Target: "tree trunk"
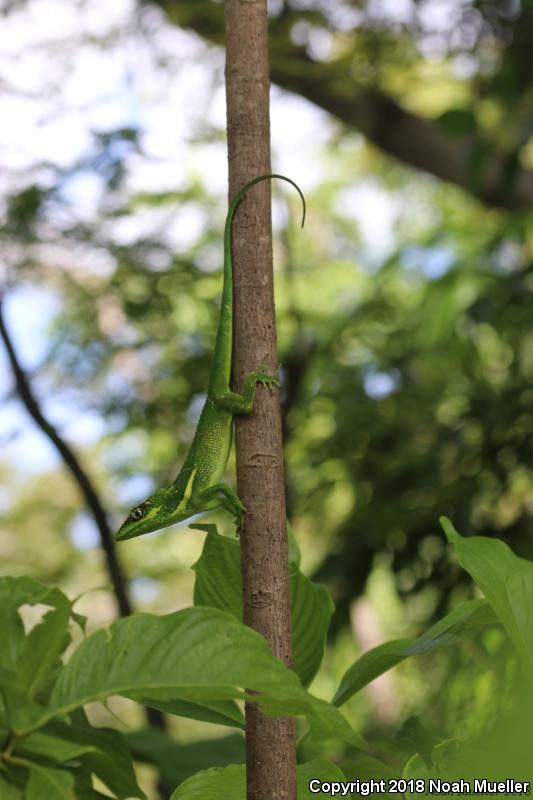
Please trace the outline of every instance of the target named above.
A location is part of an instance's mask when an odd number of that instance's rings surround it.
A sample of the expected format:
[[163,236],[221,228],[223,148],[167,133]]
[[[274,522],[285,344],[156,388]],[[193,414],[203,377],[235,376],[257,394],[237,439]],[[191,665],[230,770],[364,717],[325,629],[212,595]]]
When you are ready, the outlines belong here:
[[[277,394],[258,386],[254,414],[236,421],[237,481],[239,495],[247,509],[241,537],[241,564],[243,583],[244,621],[265,637],[274,655],[289,666],[291,662],[290,593],[279,400]],[[269,82],[267,36],[267,0],[225,0],[228,149],[230,199],[249,179],[270,172],[269,125]],[[277,354],[273,287],[270,185],[266,181],[254,187],[237,210],[233,231],[234,300],[234,388],[240,390],[245,375],[265,363],[268,371],[274,372],[277,365]],[[246,704],[247,800],[292,800],[296,799],[294,721],[290,718],[269,718],[262,715],[255,704]]]

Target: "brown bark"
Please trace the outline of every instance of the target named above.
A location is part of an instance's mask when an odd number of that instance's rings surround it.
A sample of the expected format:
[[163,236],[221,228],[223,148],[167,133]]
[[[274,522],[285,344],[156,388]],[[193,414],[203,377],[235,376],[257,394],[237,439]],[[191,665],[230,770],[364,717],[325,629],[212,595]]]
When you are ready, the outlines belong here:
[[[239,494],[247,509],[241,539],[244,621],[265,637],[274,655],[290,666],[291,660],[291,622],[280,410],[277,393],[258,387],[253,415],[236,421],[237,481]],[[270,172],[269,125],[269,86],[266,0],[225,0],[226,45],[226,77],[230,198],[250,178]],[[270,187],[266,181],[252,189],[237,211],[233,231],[234,299],[234,388],[240,390],[245,375],[257,368],[264,361],[269,371],[274,372],[277,365],[277,354],[273,286]],[[296,800],[294,721],[290,718],[269,718],[262,715],[255,704],[246,704],[247,800]]]

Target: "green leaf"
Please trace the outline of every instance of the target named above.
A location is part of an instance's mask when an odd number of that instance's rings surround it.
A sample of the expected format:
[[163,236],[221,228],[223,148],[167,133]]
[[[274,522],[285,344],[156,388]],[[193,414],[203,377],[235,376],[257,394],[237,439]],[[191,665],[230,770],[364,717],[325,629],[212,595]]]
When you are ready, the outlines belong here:
[[429,769],[425,764],[424,760],[418,755],[410,759],[404,769],[404,777],[408,778],[427,777],[442,777],[446,776],[450,779],[454,777],[460,777],[462,766],[459,762],[461,749],[461,743],[456,739],[448,739],[434,746],[431,755],[432,766]]
[[244,714],[234,700],[221,701],[214,701],[194,702],[183,700],[158,700],[152,697],[146,697],[140,692],[124,692],[123,695],[138,702],[143,705],[151,707],[172,715],[180,716],[205,722],[227,726],[244,730],[245,726]]
[[[377,780],[395,778],[399,776],[398,771],[383,761],[379,759],[359,752],[355,757],[343,762],[343,770],[347,778],[351,780]],[[354,797],[359,796],[354,793]],[[385,795],[390,794],[386,791]]]
[[170,800],[218,800],[222,798],[226,800],[246,800],[246,774],[244,765],[232,765],[225,767],[216,767],[198,773],[187,780],[172,793]]
[[460,136],[462,135],[476,132],[477,128],[477,121],[473,112],[468,109],[450,109],[435,119],[435,123],[448,134]]
[[424,726],[418,716],[412,716],[404,721],[400,727],[396,732],[394,737],[403,752],[408,753],[419,753],[426,763],[430,763],[432,750],[438,742],[438,739],[429,731]]
[[347,670],[342,679],[332,702],[336,706],[340,706],[374,679],[410,656],[427,654],[441,647],[449,645],[482,626],[495,622],[494,614],[484,600],[471,600],[460,605],[419,637],[399,639],[378,646],[366,652]]
[[421,755],[418,753],[410,757],[403,770],[403,777],[408,780],[421,778],[425,780],[434,776]]
[[242,586],[240,568],[240,547],[237,542],[226,537],[222,537],[218,533],[210,531],[206,537],[200,558],[192,567],[196,574],[194,590],[194,605],[199,606],[206,606],[229,612],[242,622]]
[[500,781],[511,777],[519,781],[533,781],[533,764],[531,756],[531,744],[533,732],[533,697],[531,692],[521,686],[512,704],[492,719],[472,736],[465,739],[450,739],[439,743],[432,748],[430,759],[424,759],[419,753],[410,758],[403,771],[405,778],[439,778],[450,781],[473,780],[481,778]]
[[[314,783],[312,792],[308,786],[312,780],[330,784],[338,784],[347,781],[341,769],[336,765],[323,759],[317,759],[297,766],[297,800],[310,800],[313,798],[331,798],[333,793],[333,786],[331,791],[315,791],[318,787]],[[335,793],[338,795],[340,790]]]
[[[7,577],[0,578],[0,634],[2,638],[2,647],[0,651],[0,668],[19,671],[21,656],[30,655],[31,659],[24,659],[23,670],[26,677],[18,679],[21,685],[28,681],[36,684],[46,670],[62,651],[65,641],[64,637],[69,617],[72,613],[72,605],[68,598],[58,589],[45,586],[28,577]],[[34,627],[27,638],[17,609],[26,604],[43,604],[56,609],[57,615],[47,614],[43,621]],[[26,660],[30,660],[30,665],[26,666]],[[42,635],[43,628],[46,633]]]
[[26,790],[26,800],[70,800],[76,800],[74,792],[74,777],[71,772],[65,770],[55,769],[34,764],[29,764],[29,778]]
[[80,793],[80,782],[86,774],[88,782],[87,790],[92,789],[90,777],[94,772],[118,798],[145,798],[137,783],[130,752],[124,737],[116,730],[92,727],[88,722],[83,712],[74,712],[69,722],[59,721],[52,721],[44,728],[25,737],[18,742],[14,751],[14,757],[22,763],[44,762],[46,766],[53,762],[59,764],[76,760],[74,775],[77,781],[76,796]]
[[[304,686],[308,686],[316,673],[322,660],[327,632],[334,607],[328,591],[325,587],[315,584],[302,574],[295,563],[290,564],[290,574],[292,615],[292,635],[293,669],[299,676]],[[194,596],[195,605],[203,605],[228,611],[242,621],[242,588],[240,566],[240,548],[237,542],[209,531],[204,544],[202,555],[193,568],[196,573]]]
[[328,629],[334,609],[334,605],[328,590],[322,585],[316,584],[302,574],[296,564],[290,563],[291,604],[292,610],[292,634],[293,668],[299,676],[304,686],[308,686],[318,671],[323,657]]
[[[288,549],[289,561],[299,566],[301,559],[301,552],[293,531],[292,527],[288,521],[287,522]],[[203,531],[209,534],[219,535],[218,530],[216,525],[211,523],[196,523],[188,525],[192,529]]]
[[132,797],[139,798],[145,798],[144,794],[138,785],[135,774],[129,748],[122,734],[115,730],[108,728],[97,728],[92,726],[80,716],[76,716],[69,724],[56,720],[48,726],[50,731],[56,738],[60,738],[71,743],[72,747],[78,746],[85,751],[79,753],[79,760],[86,769],[98,776],[108,788],[112,790],[119,799]]
[[[2,641],[0,652],[0,682],[3,688],[0,715],[11,727],[11,713],[20,713],[24,708],[27,714],[37,714],[39,706],[35,698],[42,695],[61,666],[60,656],[70,641],[68,628],[70,617],[81,625],[85,619],[74,613],[71,602],[59,589],[47,587],[27,577],[7,577],[0,578],[0,634]],[[51,609],[26,636],[19,610],[22,606],[36,604],[50,605]]]
[[15,686],[23,693],[30,697],[34,697],[52,671],[60,666],[59,657],[69,644],[71,639],[68,629],[70,608],[62,606],[45,614],[41,622],[34,627],[27,637],[20,657]]
[[163,783],[167,786],[177,786],[196,773],[211,767],[223,767],[232,764],[244,763],[245,759],[244,739],[242,735],[236,734],[200,741],[185,745],[179,743],[166,733],[155,729],[146,729],[124,734],[135,760],[155,764],[159,770]]
[[461,566],[468,572],[479,587],[507,632],[524,663],[529,674],[533,665],[533,626],[531,622],[531,611],[533,607],[533,563],[520,558],[514,554],[504,542],[486,537],[462,537],[447,518],[441,517],[441,524],[448,539],[455,549]]
[[[104,794],[98,791],[93,788],[93,774],[91,770],[85,767],[83,767],[75,770],[74,774],[75,782],[75,792],[76,800],[109,800],[109,794]],[[140,790],[138,795],[135,791],[132,795],[127,794],[127,798],[134,797],[145,797]]]
[[199,530],[205,533],[218,535],[218,530],[216,524],[212,523],[194,523],[189,525],[190,528],[194,530]]
[[301,553],[300,548],[293,531],[292,527],[287,520],[288,551],[289,549],[289,561],[294,563],[299,567],[301,560]]
[[[145,614],[136,614],[116,622],[108,629],[96,632],[82,643],[60,674],[50,698],[50,707],[39,716],[28,714],[26,709],[21,709],[15,729],[21,733],[40,727],[53,717],[62,715],[91,701],[102,700],[114,694],[129,694],[136,692],[149,699],[160,700],[183,699],[198,702],[225,700],[246,697],[260,703],[265,712],[274,716],[305,715],[316,738],[340,738],[358,747],[364,747],[364,741],[334,707],[306,692],[297,676],[272,655],[264,639],[257,633],[236,620],[233,616],[215,609],[199,608],[187,609],[162,617]],[[250,692],[262,693],[259,698]]]
[[[176,789],[169,800],[221,800],[246,800],[246,774],[244,765],[232,765],[224,768],[212,768],[196,774]],[[297,800],[310,800],[314,798],[325,798],[333,796],[331,792],[319,792],[310,790],[309,785],[312,780],[331,783],[331,782],[342,783],[345,779],[343,773],[337,766],[326,761],[319,759],[297,766]],[[318,788],[313,785],[313,789]]]
[[45,732],[37,731],[20,740],[15,747],[14,752],[15,756],[21,756],[29,758],[44,758],[59,764],[77,758],[82,755],[93,750],[93,746],[81,744],[57,737]]

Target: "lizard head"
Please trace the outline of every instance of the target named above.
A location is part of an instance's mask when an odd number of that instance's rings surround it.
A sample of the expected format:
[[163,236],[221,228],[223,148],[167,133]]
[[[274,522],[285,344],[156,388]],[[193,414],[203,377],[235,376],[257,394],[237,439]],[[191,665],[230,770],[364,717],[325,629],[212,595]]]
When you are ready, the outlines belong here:
[[175,487],[169,486],[158,490],[143,502],[133,508],[115,536],[117,541],[121,541],[136,537],[168,526],[179,520],[181,516],[176,517],[177,503]]

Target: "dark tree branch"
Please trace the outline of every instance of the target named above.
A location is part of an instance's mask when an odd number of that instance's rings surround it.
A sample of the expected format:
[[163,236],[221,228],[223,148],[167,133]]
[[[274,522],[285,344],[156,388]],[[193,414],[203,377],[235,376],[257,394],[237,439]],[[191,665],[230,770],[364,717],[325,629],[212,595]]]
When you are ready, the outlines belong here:
[[[406,110],[394,99],[376,89],[360,88],[349,73],[350,62],[319,62],[311,59],[304,48],[295,44],[279,28],[286,23],[271,19],[270,55],[271,77],[280,87],[304,97],[350,127],[360,132],[377,147],[407,166],[422,170],[440,179],[454,184],[468,191],[485,204],[513,211],[527,209],[533,206],[533,170],[521,168],[516,159],[516,153],[504,153],[488,139],[475,132],[463,135],[448,135],[433,121]],[[194,31],[215,44],[224,44],[222,4],[206,0],[190,3],[179,0],[155,0],[176,24]]]
[[[376,90],[359,91],[356,87],[350,92],[338,90],[338,69],[314,62],[300,51],[299,58],[307,67],[294,74],[286,73],[273,57],[272,79],[281,86],[304,97],[358,131],[379,148],[405,165],[419,169],[462,188],[474,195],[484,204],[514,211],[530,208],[533,204],[533,171],[524,169],[514,170],[514,154],[504,154],[475,134],[453,136],[446,134],[433,122],[404,109],[394,100]],[[513,166],[513,180],[509,182],[510,166]]]
[[[4,320],[1,297],[0,300],[0,336],[4,344],[15,380],[17,391],[24,406],[36,424],[52,443],[77,483],[97,526],[109,576],[113,586],[120,617],[124,617],[132,614],[132,607],[128,596],[125,582],[117,556],[111,530],[108,523],[106,513],[88,475],[84,470],[70,447],[60,435],[57,430],[44,416],[34,395],[27,377],[20,363]],[[151,726],[161,729],[165,728],[164,716],[160,711],[146,707],[146,715]],[[159,789],[162,795],[168,794],[167,788],[160,784]]]
[[73,476],[81,491],[98,529],[102,548],[105,554],[107,569],[114,589],[120,616],[127,616],[132,613],[131,603],[127,594],[124,578],[117,557],[111,530],[108,523],[106,513],[90,480],[71,448],[60,435],[55,427],[44,416],[32,390],[26,375],[19,361],[5,323],[1,300],[0,303],[0,335],[4,344],[15,380],[18,394],[27,411],[36,424],[52,443]]

